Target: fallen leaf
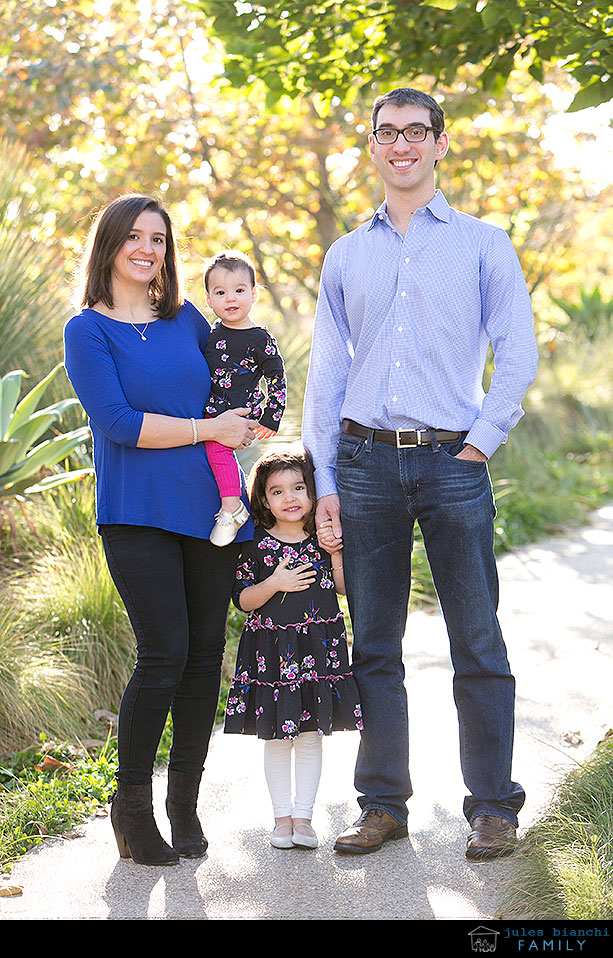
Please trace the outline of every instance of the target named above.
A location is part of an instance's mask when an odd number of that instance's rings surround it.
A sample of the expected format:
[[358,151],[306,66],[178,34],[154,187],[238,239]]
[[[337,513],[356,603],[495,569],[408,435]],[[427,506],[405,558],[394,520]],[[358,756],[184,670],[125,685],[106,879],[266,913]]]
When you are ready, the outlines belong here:
[[21,886],[11,885],[0,885],[0,897],[12,897],[24,894],[23,893],[23,889]]
[[576,731],[572,732],[566,732],[561,735],[561,740],[568,744],[577,746],[578,745],[583,744],[583,740],[580,731]]
[[41,768],[42,771],[55,771],[59,770],[66,771],[72,771],[74,767],[58,760],[50,756],[45,756]]

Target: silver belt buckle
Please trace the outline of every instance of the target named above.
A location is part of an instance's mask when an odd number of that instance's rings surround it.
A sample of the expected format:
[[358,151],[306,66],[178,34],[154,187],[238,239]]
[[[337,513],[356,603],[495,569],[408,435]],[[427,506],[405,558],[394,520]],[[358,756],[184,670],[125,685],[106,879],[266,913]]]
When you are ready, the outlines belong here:
[[[408,430],[396,430],[396,445],[398,449],[407,448],[412,448],[423,445],[422,438],[422,430]],[[401,433],[405,433],[407,432],[414,432],[417,437],[415,442],[401,442]]]

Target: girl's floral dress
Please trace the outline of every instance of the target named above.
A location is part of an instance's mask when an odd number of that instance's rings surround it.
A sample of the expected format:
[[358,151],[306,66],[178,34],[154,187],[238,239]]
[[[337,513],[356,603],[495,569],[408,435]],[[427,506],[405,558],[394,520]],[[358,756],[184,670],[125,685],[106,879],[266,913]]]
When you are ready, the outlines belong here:
[[263,739],[290,739],[305,731],[317,731],[326,735],[337,730],[362,729],[358,691],[349,663],[343,616],[337,601],[329,554],[320,549],[315,539],[310,537],[299,543],[283,543],[265,530],[257,529],[254,540],[245,544],[238,566],[233,600],[239,609],[239,597],[242,590],[267,578],[286,555],[291,555],[290,568],[310,562],[316,572],[316,579],[307,591],[288,593],[277,593],[262,607],[248,614],[239,645],[236,669],[226,707],[225,732],[254,734]]

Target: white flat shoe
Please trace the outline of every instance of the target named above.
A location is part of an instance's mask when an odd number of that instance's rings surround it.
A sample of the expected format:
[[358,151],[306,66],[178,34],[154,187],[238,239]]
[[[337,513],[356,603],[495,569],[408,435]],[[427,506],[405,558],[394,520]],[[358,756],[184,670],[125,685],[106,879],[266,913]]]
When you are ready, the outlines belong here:
[[[312,849],[318,847],[318,838],[313,828],[309,825],[301,823],[293,828],[292,840],[293,846],[297,846]],[[302,831],[298,831],[298,829],[302,829]]]
[[216,521],[210,536],[210,542],[216,546],[222,547],[231,543],[235,538],[238,531],[241,527],[249,518],[249,512],[242,502],[235,511],[231,513],[227,511],[221,510],[216,514]]
[[[294,844],[291,830],[291,826],[285,825],[279,825],[271,832],[269,836],[271,844],[274,848],[285,849],[292,848]],[[289,826],[290,830],[288,834],[282,834],[278,831],[281,829],[287,829]]]

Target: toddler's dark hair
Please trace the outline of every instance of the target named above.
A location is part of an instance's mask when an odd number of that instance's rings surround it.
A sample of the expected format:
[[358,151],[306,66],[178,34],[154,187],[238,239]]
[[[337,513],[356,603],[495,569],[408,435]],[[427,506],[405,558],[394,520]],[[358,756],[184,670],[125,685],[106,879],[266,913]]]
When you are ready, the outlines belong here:
[[305,483],[308,494],[312,504],[311,510],[304,522],[304,528],[308,535],[315,535],[315,522],[316,494],[313,464],[310,456],[306,451],[288,450],[284,451],[274,451],[263,456],[255,464],[250,473],[248,483],[248,489],[252,515],[255,526],[267,529],[273,528],[276,520],[266,503],[266,486],[270,477],[280,472],[289,471],[296,471],[300,473]]
[[204,269],[204,286],[207,293],[209,292],[209,279],[211,271],[217,267],[233,272],[244,271],[248,275],[251,287],[255,288],[257,284],[256,279],[255,267],[247,255],[237,250],[223,250],[206,261]]

